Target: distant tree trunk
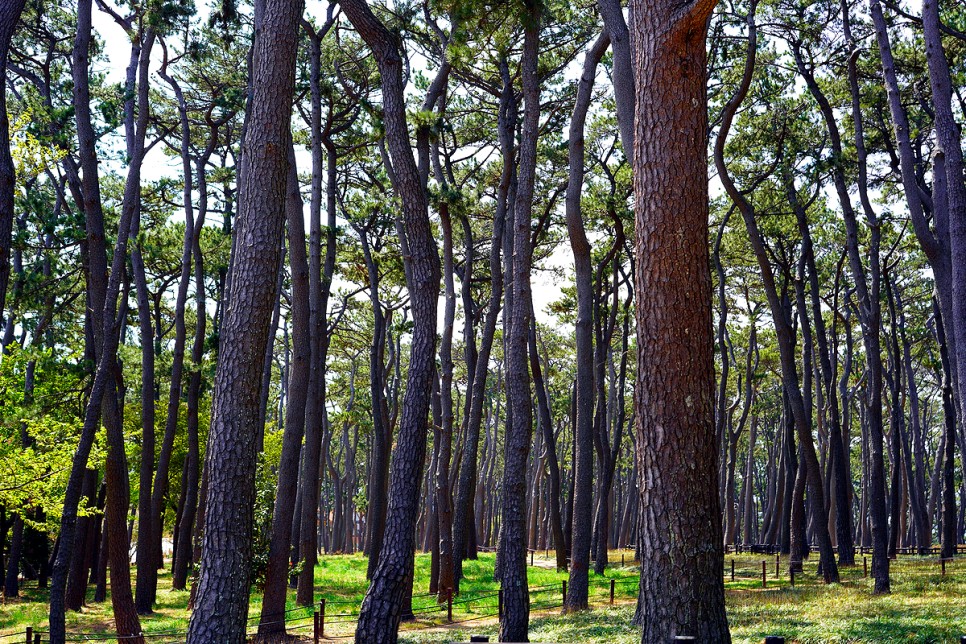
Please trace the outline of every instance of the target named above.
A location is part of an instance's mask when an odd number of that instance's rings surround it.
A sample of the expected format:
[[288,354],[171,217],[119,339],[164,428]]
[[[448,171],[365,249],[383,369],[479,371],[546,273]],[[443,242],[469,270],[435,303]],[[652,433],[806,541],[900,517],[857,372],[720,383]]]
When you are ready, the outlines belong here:
[[[66,607],[70,610],[79,611],[85,602],[89,573],[97,554],[99,517],[82,516],[78,520],[77,527],[79,539],[77,553],[71,560],[66,593]],[[86,500],[87,506],[97,507],[96,500],[98,489],[97,485],[98,479],[97,470],[89,469],[84,473],[82,495]]]
[[577,315],[575,325],[576,355],[576,423],[574,432],[575,458],[573,467],[574,485],[571,530],[570,570],[566,608],[570,610],[586,609],[588,605],[588,579],[591,543],[592,519],[594,375],[593,368],[593,279],[590,244],[586,236],[581,210],[581,199],[584,181],[584,132],[587,113],[591,102],[597,67],[610,42],[607,34],[599,36],[586,54],[569,130],[569,175],[565,206],[567,226],[574,258],[577,295]]
[[505,82],[500,98],[498,120],[498,133],[503,161],[494,215],[489,264],[491,291],[483,323],[472,389],[469,393],[470,406],[457,486],[453,525],[454,575],[455,588],[458,593],[463,560],[468,557],[469,543],[474,545],[471,558],[475,558],[476,530],[472,521],[474,504],[477,494],[477,479],[479,443],[490,365],[490,357],[504,289],[501,257],[502,243],[513,170],[513,134],[515,130],[516,104],[512,82]]
[[546,445],[549,485],[549,497],[548,502],[550,527],[556,553],[556,566],[558,571],[567,570],[567,558],[561,513],[561,487],[559,463],[556,452],[557,444],[553,430],[549,396],[543,377],[537,346],[535,318],[531,310],[531,322],[528,340],[530,363],[539,414],[538,423],[541,428],[543,439]]
[[802,256],[807,268],[810,293],[810,300],[822,377],[828,408],[829,443],[828,454],[834,489],[829,493],[834,497],[838,561],[840,565],[849,566],[854,565],[854,539],[847,464],[848,456],[842,438],[842,423],[838,393],[831,361],[825,324],[822,312],[818,272],[815,265],[815,259],[806,210],[801,204],[790,176],[785,176],[786,193],[790,204],[795,212],[802,241]]
[[[751,245],[760,270],[779,345],[782,380],[787,407],[785,414],[787,421],[792,423],[800,444],[810,500],[815,511],[825,518],[816,522],[823,577],[827,583],[838,582],[838,573],[828,527],[823,478],[813,441],[810,418],[807,413],[798,375],[795,352],[795,337],[791,324],[784,287],[780,293],[753,207],[743,194],[739,192],[731,178],[724,160],[724,145],[735,114],[746,96],[752,79],[756,54],[757,29],[754,14],[757,5],[753,5],[747,19],[749,24],[749,45],[742,83],[726,107],[714,150],[715,163],[729,196],[738,208],[745,223]],[[791,513],[795,474],[789,467],[796,458],[792,440],[788,440],[782,459],[786,464],[784,490],[783,513]],[[783,551],[788,543],[786,526],[791,527],[783,518],[781,522]],[[771,531],[777,534],[774,522]],[[773,521],[780,516],[774,514]]]
[[[636,255],[635,293],[638,348],[635,426],[639,477],[647,483],[640,490],[639,542],[641,546],[641,578],[635,622],[643,626],[642,643],[663,642],[676,635],[692,635],[700,641],[731,642],[724,605],[721,515],[717,488],[718,458],[713,415],[714,382],[710,262],[708,244],[706,41],[708,20],[715,1],[700,0],[683,5],[669,1],[647,3],[631,0],[634,67],[638,88],[635,109],[634,172]],[[688,561],[683,569],[675,562]]]
[[207,213],[207,189],[206,166],[217,139],[216,128],[212,127],[211,135],[206,150],[196,162],[199,193],[198,212],[193,228],[192,249],[195,289],[195,307],[196,323],[191,354],[191,371],[189,379],[187,397],[187,424],[188,452],[185,467],[185,488],[182,492],[183,508],[176,537],[172,568],[172,588],[182,590],[186,587],[189,565],[193,558],[193,548],[192,537],[198,510],[200,458],[199,425],[199,410],[201,394],[203,359],[206,336],[206,298],[204,278],[204,260],[200,244],[201,232]]
[[309,269],[306,253],[302,203],[293,147],[289,153],[289,167],[286,202],[286,215],[292,288],[291,320],[293,345],[293,359],[289,374],[288,396],[277,490],[272,521],[272,531],[259,626],[259,636],[285,632],[285,611],[288,576],[289,547],[298,481],[299,462],[305,426],[305,415],[311,357],[309,335]]
[[91,121],[89,86],[89,61],[92,29],[90,0],[78,2],[78,24],[74,50],[74,100],[80,154],[84,171],[83,190],[84,211],[87,218],[90,269],[88,279],[89,304],[94,306],[93,324],[96,345],[99,350],[94,378],[84,414],[84,422],[66,488],[61,522],[60,545],[54,565],[51,593],[49,627],[51,643],[62,644],[66,638],[64,606],[66,579],[74,547],[77,513],[83,478],[95,433],[103,420],[108,442],[107,478],[108,506],[105,520],[117,534],[112,552],[112,577],[117,577],[117,585],[112,595],[116,630],[121,637],[140,633],[140,626],[131,593],[125,523],[129,494],[123,435],[116,391],[116,355],[123,318],[118,312],[118,297],[121,293],[129,235],[138,228],[135,221],[140,207],[140,169],[144,154],[144,140],[148,119],[148,60],[154,33],[148,29],[138,65],[136,136],[131,151],[110,275],[107,272],[94,133]]
[[[326,21],[317,32],[303,22],[303,29],[309,33],[310,79],[311,106],[310,123],[312,158],[312,190],[311,194],[308,269],[309,324],[307,340],[310,346],[307,396],[304,410],[305,444],[302,466],[302,484],[301,525],[299,531],[299,555],[303,565],[298,581],[297,604],[305,606],[314,604],[314,576],[319,546],[318,531],[320,512],[320,472],[322,468],[322,444],[325,437],[325,361],[328,345],[325,317],[331,271],[328,272],[328,279],[322,274],[321,185],[323,174],[323,145],[326,134],[323,130],[322,112],[321,43],[334,22],[330,8]],[[334,150],[329,149],[330,163],[334,162]],[[380,398],[373,397],[374,407]],[[379,410],[374,408],[374,414],[380,414]],[[329,200],[336,196],[330,193]],[[325,130],[331,126],[326,122]]]
[[[881,274],[879,251],[881,233],[877,218],[867,195],[866,157],[857,74],[854,57],[849,59],[848,72],[855,132],[854,136],[858,161],[858,187],[861,204],[870,228],[869,274],[867,278],[858,239],[858,223],[849,193],[842,161],[842,143],[836,118],[827,98],[815,80],[813,72],[806,64],[798,47],[792,47],[798,69],[823,116],[830,139],[833,156],[833,178],[846,226],[846,245],[850,269],[855,283],[859,314],[868,370],[870,451],[869,456],[870,514],[873,542],[872,574],[877,594],[889,593],[888,522],[885,499],[886,490],[883,451],[882,389],[883,381],[879,331],[881,322],[880,285]],[[844,30],[850,30],[847,10],[843,15]]]
[[742,535],[742,544],[747,547],[755,542],[755,532],[757,528],[757,513],[754,506],[755,451],[756,447],[758,424],[757,417],[752,417],[748,444],[748,448],[743,485],[743,494],[744,498],[742,520],[743,524]]
[[452,509],[449,473],[451,461],[454,423],[453,388],[453,370],[452,347],[456,302],[453,268],[453,233],[448,202],[440,203],[440,216],[443,244],[444,317],[439,353],[441,369],[440,374],[440,404],[441,410],[438,453],[436,461],[435,484],[435,511],[437,522],[439,563],[438,590],[440,602],[445,602],[447,597],[451,597],[454,590],[453,572]]
[[952,365],[947,346],[945,326],[941,316],[936,317],[936,329],[942,365],[942,399],[944,418],[943,454],[942,477],[941,548],[940,558],[952,558],[956,552],[957,541],[956,526],[957,522],[955,492],[955,455],[956,412],[952,381]]
[[277,290],[289,173],[290,121],[301,2],[266,1],[256,14],[256,32],[252,56],[251,99],[247,115],[249,126],[243,145],[239,178],[239,211],[236,222],[228,301],[220,334],[219,363],[212,403],[213,410],[206,457],[207,500],[200,577],[188,634],[188,642],[245,642],[248,606],[256,448],[259,429],[260,377]]

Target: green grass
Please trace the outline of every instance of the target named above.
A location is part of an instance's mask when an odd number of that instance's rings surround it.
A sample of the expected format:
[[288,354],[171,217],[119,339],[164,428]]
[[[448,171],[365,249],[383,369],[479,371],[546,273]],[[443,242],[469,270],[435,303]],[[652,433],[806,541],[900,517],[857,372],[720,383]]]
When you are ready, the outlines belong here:
[[[735,642],[759,642],[770,633],[784,635],[790,643],[900,642],[907,643],[956,642],[966,631],[966,561],[960,559],[947,565],[947,575],[943,578],[935,558],[902,557],[893,563],[892,595],[881,597],[871,595],[871,580],[863,578],[862,567],[842,570],[842,584],[826,586],[816,578],[816,560],[805,562],[805,575],[796,577],[796,588],[789,585],[786,560],[782,558],[780,578],[775,578],[775,557],[766,557],[768,588],[761,589],[761,555],[727,556],[725,583],[729,618]],[[591,576],[591,611],[561,616],[561,583],[567,576],[552,569],[552,559],[538,555],[528,571],[532,606],[530,638],[534,641],[637,643],[640,638],[631,621],[637,589],[635,567],[620,568],[620,553],[611,553],[611,564],[604,577]],[[493,555],[484,553],[479,560],[464,563],[465,578],[453,607],[454,624],[446,626],[446,609],[428,594],[430,556],[417,555],[413,605],[417,620],[403,625],[402,642],[422,643],[467,640],[470,633],[496,635],[497,583],[492,580]],[[366,587],[366,559],[360,555],[322,557],[315,571],[317,599],[326,598],[326,636],[350,636]],[[46,593],[27,583],[20,600],[8,600],[0,606],[0,644],[16,640],[2,639],[5,634],[22,633],[27,625],[46,629]],[[156,614],[141,619],[145,634],[184,631],[187,626],[187,592],[170,590],[170,575],[161,574]],[[68,615],[69,633],[111,634],[110,601]],[[289,593],[289,631],[311,640],[312,616],[308,609],[296,609],[293,590]],[[260,592],[253,592],[250,613],[253,631],[260,608]],[[616,606],[608,605],[610,577],[616,579]],[[148,640],[153,643],[184,641],[174,635]],[[735,559],[736,581],[730,582],[730,560]]]

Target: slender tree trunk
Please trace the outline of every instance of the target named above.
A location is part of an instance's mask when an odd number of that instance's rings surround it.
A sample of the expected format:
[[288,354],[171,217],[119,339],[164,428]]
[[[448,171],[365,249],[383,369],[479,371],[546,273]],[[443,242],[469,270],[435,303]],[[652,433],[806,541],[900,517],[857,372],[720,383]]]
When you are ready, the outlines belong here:
[[389,480],[390,497],[383,548],[360,614],[355,641],[362,643],[395,642],[405,599],[412,575],[415,528],[425,451],[427,424],[435,367],[436,316],[440,278],[439,256],[430,226],[426,193],[410,146],[402,78],[402,61],[397,40],[373,14],[363,0],[343,0],[342,8],[375,56],[381,74],[385,136],[393,169],[392,182],[403,208],[405,238],[408,244],[407,281],[414,323],[408,376],[397,442]]
[[586,55],[570,125],[569,136],[569,177],[565,205],[568,231],[575,264],[575,279],[577,290],[577,315],[575,326],[577,380],[576,385],[576,410],[573,508],[571,516],[571,531],[570,570],[566,608],[570,610],[586,609],[588,605],[588,578],[590,558],[592,515],[594,374],[593,369],[593,279],[590,244],[586,236],[581,210],[584,173],[584,132],[587,113],[591,102],[597,67],[610,42],[607,34],[599,36]]
[[5,88],[0,94],[0,320],[3,319],[4,305],[10,272],[10,255],[14,217],[15,169],[10,149],[9,126],[6,107],[7,61],[10,44],[22,11],[26,3],[25,0],[11,0],[0,7],[0,87]]
[[287,591],[289,548],[298,480],[298,469],[305,424],[305,417],[311,355],[309,336],[309,267],[306,255],[302,203],[293,147],[289,153],[289,166],[286,201],[286,216],[292,288],[291,320],[294,352],[289,374],[288,396],[277,490],[272,521],[272,531],[259,626],[259,636],[285,632],[285,603]]
[[540,81],[537,70],[541,19],[539,3],[527,1],[524,22],[524,40],[521,64],[524,110],[519,157],[517,194],[514,204],[512,275],[513,301],[510,316],[509,336],[506,341],[508,411],[512,410],[505,438],[500,541],[498,547],[501,587],[504,596],[503,611],[500,621],[500,639],[506,641],[527,641],[529,621],[529,595],[527,577],[526,475],[532,429],[532,410],[527,349],[531,310],[530,274],[531,268],[531,217],[535,178],[540,108]]

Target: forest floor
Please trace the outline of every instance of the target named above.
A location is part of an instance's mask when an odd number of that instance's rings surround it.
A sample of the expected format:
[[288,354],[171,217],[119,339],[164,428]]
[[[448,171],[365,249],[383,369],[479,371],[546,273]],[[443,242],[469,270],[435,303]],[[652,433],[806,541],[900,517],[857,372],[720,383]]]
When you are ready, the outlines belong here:
[[[957,642],[966,632],[966,558],[947,563],[945,576],[936,558],[902,557],[892,563],[892,595],[876,597],[871,594],[871,579],[864,578],[862,566],[842,570],[842,584],[825,586],[816,575],[817,557],[805,563],[805,575],[796,575],[795,588],[791,587],[785,558],[781,558],[777,577],[775,556],[742,554],[725,557],[725,583],[729,620],[735,642],[761,642],[766,635],[784,635],[789,642],[885,642],[922,643]],[[531,640],[545,642],[607,642],[611,644],[639,643],[639,634],[630,623],[635,609],[637,570],[631,563],[632,553],[614,551],[604,576],[591,576],[591,611],[561,615],[562,583],[568,576],[553,569],[552,560],[543,553],[536,553],[528,570],[531,593]],[[492,580],[494,554],[482,552],[479,560],[464,563],[466,578],[452,607],[453,623],[447,623],[446,605],[437,605],[435,597],[427,594],[430,564],[429,555],[417,555],[413,603],[416,620],[403,625],[400,641],[414,643],[466,641],[471,633],[495,636],[497,629],[498,584]],[[350,638],[366,587],[366,559],[360,555],[323,556],[316,570],[316,596],[326,598],[325,636],[335,639]],[[187,623],[187,592],[170,590],[170,575],[161,574],[156,613],[141,620],[149,644],[183,642]],[[22,640],[26,626],[45,630],[47,617],[46,593],[28,582],[19,600],[4,600],[0,607],[0,644]],[[68,615],[68,641],[111,640],[112,619],[109,600]],[[289,633],[311,642],[314,617],[309,609],[296,607],[292,590],[286,620]],[[250,617],[253,633],[258,620],[261,593],[253,590]],[[767,566],[767,588],[761,588],[761,561]],[[614,579],[615,603],[610,605],[610,579]],[[731,559],[735,560],[735,582],[730,578]],[[621,567],[622,553],[628,566]]]

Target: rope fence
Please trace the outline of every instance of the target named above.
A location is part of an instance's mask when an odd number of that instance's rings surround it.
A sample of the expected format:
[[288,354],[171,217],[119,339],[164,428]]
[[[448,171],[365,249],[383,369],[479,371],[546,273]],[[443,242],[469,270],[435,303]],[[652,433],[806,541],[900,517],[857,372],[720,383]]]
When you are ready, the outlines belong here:
[[[411,614],[423,624],[404,630],[417,631],[455,625],[502,616],[504,593],[502,589],[459,594],[442,599],[436,593],[418,593],[411,597]],[[257,637],[259,630],[267,626],[281,626],[284,631],[305,631],[312,628],[314,642],[325,639],[343,639],[343,635],[332,633],[327,637],[325,627],[340,627],[357,623],[361,606],[359,600],[322,597],[315,607],[298,606],[277,614],[281,619],[265,622],[261,614],[248,617],[248,637]],[[725,560],[724,581],[732,582],[760,581],[761,588],[766,589],[769,583],[795,588],[795,576],[805,576],[804,570],[792,571],[787,560],[777,553],[773,559],[763,558],[751,566],[747,558],[740,561],[732,557]],[[66,642],[92,642],[144,640],[154,644],[185,641],[188,630],[163,630],[126,635],[107,633],[67,633]],[[591,579],[588,596],[614,604],[618,587],[622,598],[637,595],[631,584],[639,584],[639,573],[620,577]],[[567,580],[529,587],[530,611],[549,611],[565,606],[567,593]],[[27,627],[25,631],[0,633],[0,644],[19,642],[38,644],[49,641],[49,631]],[[945,576],[950,560],[940,559],[934,572],[904,571],[897,574],[927,577]],[[864,579],[869,575],[869,557],[862,554]],[[333,612],[325,612],[327,607],[353,607]],[[453,619],[453,606],[465,613]],[[427,603],[412,601],[433,598]],[[435,616],[446,611],[442,620]]]
[[[427,593],[413,594],[412,599],[434,598],[430,604],[412,606],[412,615],[425,623],[405,630],[417,631],[462,624],[502,616],[503,591],[484,590],[476,593],[460,594],[455,601],[451,595],[444,603],[437,600],[438,595]],[[317,606],[310,607],[300,606],[278,613],[283,619],[264,622],[260,614],[248,617],[248,637],[256,637],[260,628],[282,625],[287,632],[312,630],[315,643],[325,636],[325,627],[358,623],[359,611],[325,612],[326,605],[345,606],[360,606],[358,600],[322,598]],[[124,635],[113,633],[67,633],[65,642],[94,642],[144,640],[154,644],[163,644],[185,641],[187,630],[167,630]],[[531,598],[530,611],[547,611],[563,607],[566,597],[566,580],[562,584],[552,583],[527,588]],[[30,644],[49,642],[49,631],[27,627],[24,631],[0,633],[0,644],[23,642]],[[610,579],[610,600],[613,604],[615,584],[637,583],[638,577],[625,579]],[[465,614],[453,619],[453,606],[464,607]],[[442,620],[432,617],[444,611],[446,615]],[[478,604],[474,611],[470,604]],[[498,600],[495,607],[492,599]],[[334,639],[342,639],[338,634]],[[591,590],[598,589],[592,585]],[[552,596],[555,591],[560,594]]]

